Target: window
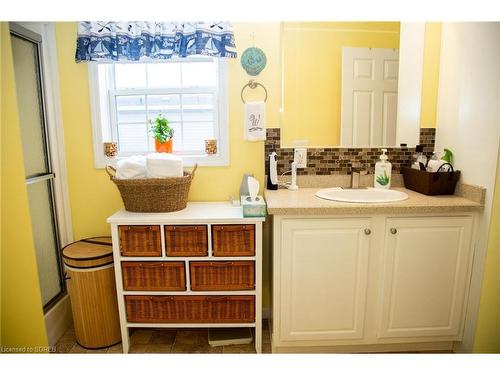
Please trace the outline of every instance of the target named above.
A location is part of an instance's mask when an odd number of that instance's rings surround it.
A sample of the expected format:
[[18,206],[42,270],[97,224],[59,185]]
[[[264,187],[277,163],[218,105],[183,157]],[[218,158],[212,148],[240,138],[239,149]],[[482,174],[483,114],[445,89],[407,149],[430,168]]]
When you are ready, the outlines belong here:
[[[188,58],[149,63],[120,63],[110,64],[102,63],[89,65],[90,91],[93,115],[95,164],[97,168],[105,167],[106,159],[103,153],[103,142],[114,141],[118,143],[118,158],[155,151],[154,139],[150,131],[150,122],[160,113],[166,117],[174,130],[173,145],[173,152],[183,157],[185,165],[228,165],[227,94],[226,64],[224,60],[198,56]],[[218,153],[214,155],[205,155],[205,139],[218,139]]]

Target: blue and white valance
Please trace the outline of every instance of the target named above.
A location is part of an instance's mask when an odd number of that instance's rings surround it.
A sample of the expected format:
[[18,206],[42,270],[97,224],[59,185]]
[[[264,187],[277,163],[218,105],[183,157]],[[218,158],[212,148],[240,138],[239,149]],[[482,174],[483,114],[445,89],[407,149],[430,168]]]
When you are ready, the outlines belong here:
[[192,55],[204,55],[208,56],[236,58],[237,56],[232,25],[228,22],[148,22],[144,21],[124,22],[78,22],[78,32],[75,62],[90,61],[136,61],[166,59],[170,59],[174,56],[185,57]]

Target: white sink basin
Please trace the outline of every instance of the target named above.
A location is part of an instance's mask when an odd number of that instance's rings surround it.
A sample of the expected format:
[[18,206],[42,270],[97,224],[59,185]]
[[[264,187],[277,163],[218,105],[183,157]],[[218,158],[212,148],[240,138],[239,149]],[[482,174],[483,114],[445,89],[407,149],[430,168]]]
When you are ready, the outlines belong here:
[[377,188],[355,189],[331,188],[318,190],[315,195],[320,198],[324,199],[344,202],[363,203],[383,203],[400,201],[405,200],[408,198],[407,194],[403,192],[394,190]]

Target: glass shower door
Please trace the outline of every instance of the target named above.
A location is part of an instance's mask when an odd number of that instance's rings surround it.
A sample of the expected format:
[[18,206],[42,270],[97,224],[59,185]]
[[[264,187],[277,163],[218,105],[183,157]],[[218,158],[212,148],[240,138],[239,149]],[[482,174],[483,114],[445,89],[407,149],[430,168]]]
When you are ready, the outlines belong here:
[[16,24],[11,24],[10,27],[15,77],[25,171],[36,256],[41,293],[44,309],[49,308],[64,291],[64,286],[55,208],[53,182],[55,176],[51,168],[50,156],[43,90],[43,79],[41,65],[42,41],[41,36]]

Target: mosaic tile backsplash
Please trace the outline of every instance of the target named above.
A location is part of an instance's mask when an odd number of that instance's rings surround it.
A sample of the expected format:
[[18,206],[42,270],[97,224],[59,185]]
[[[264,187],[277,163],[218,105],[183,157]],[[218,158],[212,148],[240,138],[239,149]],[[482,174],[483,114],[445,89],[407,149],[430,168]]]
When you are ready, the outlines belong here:
[[[374,173],[375,164],[379,159],[381,153],[379,148],[308,148],[307,153],[307,168],[297,169],[297,175],[314,175],[351,174],[353,168],[356,169],[367,170],[370,174]],[[280,128],[268,128],[266,133],[265,150],[265,165],[267,173],[269,163],[268,159],[269,155],[273,150],[277,153],[278,167],[278,176],[289,170],[293,159],[293,148],[281,148],[280,133]],[[389,160],[392,164],[393,173],[399,173],[402,166],[409,166],[415,149],[406,147],[394,148],[387,147],[387,153]],[[424,152],[428,158],[434,150],[435,136],[435,129],[429,128],[422,128],[420,134],[420,144],[424,145]]]

